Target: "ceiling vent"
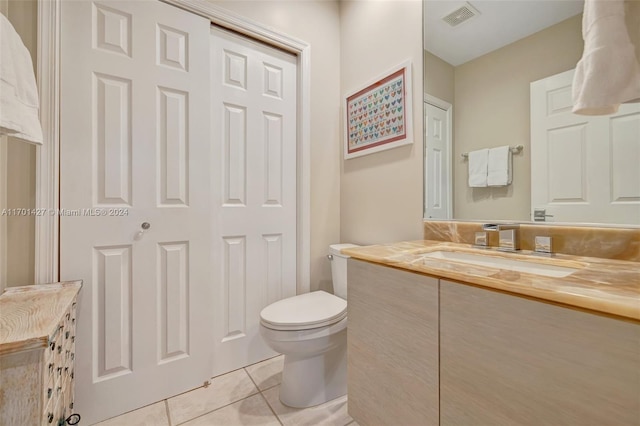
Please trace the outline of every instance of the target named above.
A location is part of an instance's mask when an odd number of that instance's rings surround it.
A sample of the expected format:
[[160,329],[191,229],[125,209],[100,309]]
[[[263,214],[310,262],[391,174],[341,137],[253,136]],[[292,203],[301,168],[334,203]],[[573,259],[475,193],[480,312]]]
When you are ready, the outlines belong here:
[[459,25],[464,22],[469,20],[477,15],[479,15],[479,11],[472,6],[468,3],[465,3],[463,6],[452,12],[446,16],[441,19],[450,25],[450,26],[454,27]]

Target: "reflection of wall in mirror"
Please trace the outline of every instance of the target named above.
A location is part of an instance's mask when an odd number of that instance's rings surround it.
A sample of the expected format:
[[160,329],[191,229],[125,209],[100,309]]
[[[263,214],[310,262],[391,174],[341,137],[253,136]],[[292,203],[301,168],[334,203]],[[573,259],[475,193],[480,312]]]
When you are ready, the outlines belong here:
[[424,55],[425,72],[424,73],[424,87],[425,93],[436,97],[451,104],[454,104],[454,67],[431,53],[425,50]]
[[[425,86],[427,93],[440,87],[441,96],[449,96],[453,91],[453,126],[454,148],[453,157],[454,219],[481,219],[530,220],[530,166],[529,86],[530,82],[573,68],[582,54],[581,14],[457,67],[450,66],[429,53],[425,53]],[[503,188],[468,188],[467,183],[467,162],[460,157],[461,153],[483,148],[520,144],[525,146],[522,154],[513,156],[513,184]]]
[[[0,217],[0,259],[0,293],[5,286],[29,285],[34,283],[35,267],[35,216],[6,216]],[[35,208],[36,146],[10,137],[3,137],[0,143],[0,172],[1,176],[0,181],[0,209]],[[36,0],[14,1],[0,0],[0,12],[6,15],[29,50],[35,67],[36,62],[37,26],[37,4]]]

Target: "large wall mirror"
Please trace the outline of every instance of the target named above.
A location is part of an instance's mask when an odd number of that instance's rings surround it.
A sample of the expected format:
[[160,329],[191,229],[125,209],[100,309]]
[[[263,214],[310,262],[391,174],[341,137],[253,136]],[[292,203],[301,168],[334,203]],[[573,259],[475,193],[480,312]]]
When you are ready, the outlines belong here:
[[[36,166],[38,154],[38,148],[19,139],[7,136],[0,136],[0,294],[5,287],[33,284],[35,279],[36,216],[30,213],[36,208]],[[37,0],[0,0],[0,13],[6,16],[31,54],[35,72],[37,45]]]
[[[616,115],[592,117],[571,114],[571,89],[572,73],[583,53],[582,26],[583,1],[561,0],[472,0],[468,2],[451,0],[424,0],[425,173],[425,219],[494,220],[533,221],[535,209],[540,219],[550,222],[575,223],[605,223],[628,226],[640,226],[640,104],[624,104]],[[523,148],[512,155],[512,183],[505,186],[470,188],[468,181],[468,160],[464,154],[481,149],[506,146]],[[636,48],[636,56],[640,58],[640,2],[625,2],[628,33]]]

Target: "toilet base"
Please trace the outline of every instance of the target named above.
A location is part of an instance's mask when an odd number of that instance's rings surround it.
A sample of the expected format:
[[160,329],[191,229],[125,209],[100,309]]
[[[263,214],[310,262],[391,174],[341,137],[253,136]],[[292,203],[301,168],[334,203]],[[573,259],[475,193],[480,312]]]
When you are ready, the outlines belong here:
[[296,408],[303,408],[318,405],[347,394],[347,361],[346,328],[333,337],[343,344],[334,345],[325,352],[317,353],[313,356],[306,356],[302,354],[285,354],[282,375],[282,382],[280,388],[280,401],[285,405]]

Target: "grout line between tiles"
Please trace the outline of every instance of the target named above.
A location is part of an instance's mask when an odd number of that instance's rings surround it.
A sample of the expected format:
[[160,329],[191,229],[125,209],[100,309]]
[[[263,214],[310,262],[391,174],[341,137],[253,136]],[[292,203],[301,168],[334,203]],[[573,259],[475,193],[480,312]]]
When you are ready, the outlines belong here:
[[[209,381],[211,381],[222,376],[233,373],[240,370],[244,370],[244,367],[241,367],[234,370],[232,370],[228,372],[219,374],[215,376],[210,377]],[[173,395],[169,398],[166,399],[169,400],[167,399],[172,399],[179,396],[193,391],[201,388],[205,386],[203,385],[202,385],[195,388],[190,389],[180,393]]]
[[262,392],[261,391],[255,380],[253,378],[245,366],[243,369],[254,385],[258,391],[258,392]]
[[[251,375],[246,369],[246,367],[243,367],[243,369],[245,373],[249,378],[254,385],[257,391],[257,393],[261,393],[261,391],[259,387]],[[251,394],[254,395],[256,394]]]
[[[220,374],[210,378],[212,380],[218,377],[238,371],[243,370],[254,384],[256,391],[248,395],[247,396],[231,402],[225,405],[197,416],[190,419],[177,424],[175,426],[179,426],[184,424],[192,420],[203,416],[233,404],[260,393],[260,389],[256,386],[251,377],[244,367],[239,368],[229,372]],[[169,417],[170,426],[174,426],[171,422],[170,411],[168,404],[168,399],[170,399],[193,391],[205,386],[199,386],[199,387],[192,389],[186,391],[179,394],[173,396],[165,400],[167,412]]]
[[282,383],[277,383],[268,387],[269,388],[261,389],[260,387],[257,383],[253,378],[247,369],[244,366],[245,371],[258,390],[258,391],[262,393],[262,392],[272,388],[276,386],[278,386]]
[[269,402],[262,392],[261,390],[260,394],[263,399],[268,407],[275,417],[280,424],[284,426],[284,424],[283,422],[270,404]]
[[275,358],[283,356],[282,354],[278,354],[278,355],[273,356],[257,362],[241,367],[245,369],[261,363],[271,360]]
[[215,409],[199,415],[195,417],[189,419],[183,422],[176,425],[174,426],[180,426],[185,424],[191,421],[196,419],[207,415],[220,410],[236,403],[243,401],[260,393],[259,390],[258,391],[240,399],[234,401],[223,406],[221,406]]
[[[258,390],[261,397],[262,397],[266,404],[277,420],[281,425],[285,425],[274,410],[269,403],[269,402],[264,395],[262,390],[259,387],[251,375],[246,369],[246,367],[245,366],[245,370],[247,374]],[[263,390],[268,390],[280,384],[275,385]]]
[[260,390],[260,392],[262,392],[272,389],[273,387],[277,387],[277,386],[281,385],[281,383],[277,383],[275,384],[270,386],[264,389]]
[[[174,425],[172,422],[170,408],[169,409],[168,399],[164,400],[166,410],[169,423],[169,426],[181,426],[197,419],[228,407],[231,405],[238,403],[255,396],[259,394],[260,396],[266,404],[273,416],[275,417],[279,424],[284,426],[284,421],[279,416],[269,402],[269,401],[264,394],[264,392],[280,385],[279,383],[261,390],[256,382],[247,369],[248,366],[233,371],[241,370],[242,369],[254,385],[254,392],[244,397],[217,408]],[[351,419],[344,425],[347,426],[354,424],[355,420]]]

